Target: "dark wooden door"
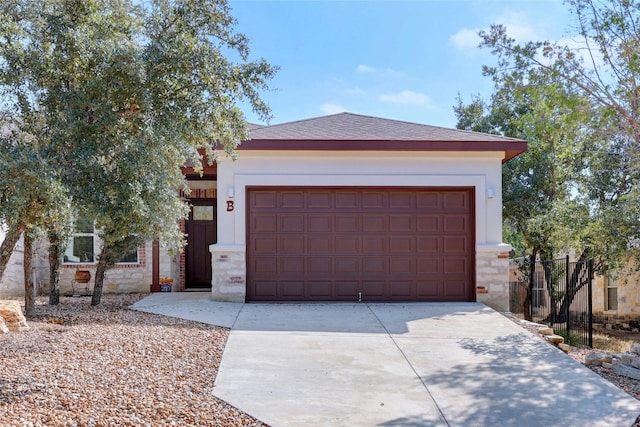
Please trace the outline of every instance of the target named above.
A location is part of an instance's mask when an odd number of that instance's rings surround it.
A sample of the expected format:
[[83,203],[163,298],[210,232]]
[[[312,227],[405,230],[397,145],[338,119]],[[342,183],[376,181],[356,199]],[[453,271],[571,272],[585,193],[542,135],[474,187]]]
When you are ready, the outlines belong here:
[[216,243],[217,239],[216,212],[215,199],[201,199],[199,200],[189,200],[192,207],[189,217],[185,225],[185,229],[187,236],[187,245],[185,251],[185,280],[185,288],[189,289],[200,288],[210,288],[212,276],[211,265],[211,257],[209,249],[210,244]]
[[247,299],[251,301],[359,301],[475,301],[475,235],[474,192],[472,188],[392,188],[310,187],[266,188],[249,188],[248,199],[247,269]]

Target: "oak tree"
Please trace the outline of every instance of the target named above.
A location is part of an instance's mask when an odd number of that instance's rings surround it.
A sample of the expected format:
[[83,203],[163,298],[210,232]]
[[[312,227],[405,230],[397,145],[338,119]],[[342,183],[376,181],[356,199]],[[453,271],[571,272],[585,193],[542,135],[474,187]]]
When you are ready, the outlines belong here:
[[[277,70],[262,59],[250,59],[247,37],[234,31],[235,20],[226,1],[157,0],[146,2],[123,0],[7,0],[0,5],[0,88],[3,92],[2,111],[16,117],[15,126],[39,142],[38,155],[45,159],[44,166],[30,171],[51,178],[71,200],[75,218],[92,219],[103,244],[98,256],[92,305],[100,304],[104,273],[126,254],[146,240],[157,238],[169,249],[179,249],[184,241],[178,222],[188,213],[188,207],[178,191],[186,185],[180,169],[187,161],[200,165],[199,149],[206,153],[204,161],[213,162],[221,152],[234,157],[237,144],[248,137],[247,125],[238,104],[247,101],[261,117],[267,119],[271,111],[259,96]],[[43,127],[34,128],[21,118],[28,115],[37,117]],[[56,229],[52,224],[39,224],[50,230]],[[19,200],[8,197],[7,206]]]

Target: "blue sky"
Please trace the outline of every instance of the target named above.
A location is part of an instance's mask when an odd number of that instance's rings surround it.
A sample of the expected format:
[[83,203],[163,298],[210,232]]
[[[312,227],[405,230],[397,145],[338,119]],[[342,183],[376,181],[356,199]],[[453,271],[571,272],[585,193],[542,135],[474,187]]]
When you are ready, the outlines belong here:
[[[572,17],[561,0],[530,0],[493,1],[481,0],[347,1],[313,0],[283,1],[261,0],[229,0],[233,16],[239,21],[236,29],[251,38],[251,58],[263,57],[272,64],[281,67],[278,75],[271,83],[273,90],[265,93],[263,97],[273,109],[273,124],[331,114],[343,111],[447,127],[455,127],[455,116],[452,108],[459,93],[467,103],[473,93],[488,97],[492,91],[492,81],[482,76],[481,65],[493,63],[494,59],[488,51],[478,49],[477,32],[495,23],[505,24],[510,35],[520,41],[535,40],[563,40],[571,34]],[[260,122],[248,107],[245,112],[249,121]]]

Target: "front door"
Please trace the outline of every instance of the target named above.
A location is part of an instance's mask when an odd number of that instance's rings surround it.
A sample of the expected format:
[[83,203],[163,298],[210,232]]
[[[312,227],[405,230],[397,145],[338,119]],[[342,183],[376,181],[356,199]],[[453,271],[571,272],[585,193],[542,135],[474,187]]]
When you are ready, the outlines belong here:
[[211,268],[212,266],[209,245],[217,242],[217,229],[215,215],[216,210],[215,203],[215,199],[192,199],[189,204],[193,205],[185,225],[185,229],[187,236],[185,271],[185,289],[211,288],[212,273]]

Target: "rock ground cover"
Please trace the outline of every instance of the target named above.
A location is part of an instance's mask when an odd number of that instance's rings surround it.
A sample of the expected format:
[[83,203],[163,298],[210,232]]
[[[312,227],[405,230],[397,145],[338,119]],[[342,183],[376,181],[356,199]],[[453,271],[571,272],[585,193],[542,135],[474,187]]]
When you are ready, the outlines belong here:
[[89,298],[62,298],[60,306],[47,306],[45,298],[37,298],[36,319],[28,319],[30,330],[0,334],[0,426],[167,426],[171,425],[226,426],[262,426],[266,425],[211,395],[213,386],[229,330],[189,321],[125,309],[145,295],[132,295],[104,295],[102,307],[91,307]]

